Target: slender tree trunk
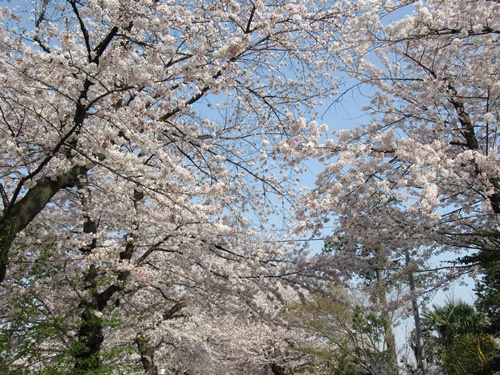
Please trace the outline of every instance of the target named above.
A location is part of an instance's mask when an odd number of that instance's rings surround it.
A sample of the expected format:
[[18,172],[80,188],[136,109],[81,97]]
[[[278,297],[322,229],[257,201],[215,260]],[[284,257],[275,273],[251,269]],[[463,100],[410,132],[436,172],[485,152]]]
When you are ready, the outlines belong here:
[[[426,356],[425,349],[422,332],[419,311],[417,302],[416,297],[412,294],[412,305],[414,317],[417,340],[418,356],[417,361],[419,364],[422,371],[422,375],[428,375]],[[409,276],[409,281],[410,289],[411,293],[414,293],[415,289],[414,277],[412,272],[410,272],[408,278]],[[410,262],[410,256],[409,251],[407,248],[405,255],[406,261],[406,265],[408,266]]]
[[[392,327],[391,319],[387,311],[382,313],[384,328],[385,340],[387,348],[390,358],[390,362],[392,366],[392,374],[399,375],[397,353],[396,343],[395,338]],[[376,270],[377,280],[377,290],[379,303],[384,307],[387,303],[387,289],[383,277],[382,270],[378,269]]]

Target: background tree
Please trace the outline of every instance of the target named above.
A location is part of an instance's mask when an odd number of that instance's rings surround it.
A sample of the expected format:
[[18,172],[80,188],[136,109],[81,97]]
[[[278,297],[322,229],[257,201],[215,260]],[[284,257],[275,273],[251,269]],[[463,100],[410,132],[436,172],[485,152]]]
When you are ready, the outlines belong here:
[[[440,254],[449,252],[467,255],[484,248],[498,251],[497,243],[499,182],[498,146],[499,90],[497,79],[499,67],[498,57],[499,3],[491,1],[430,1],[424,2],[402,1],[394,3],[371,3],[366,5],[356,19],[347,19],[335,46],[342,46],[340,63],[353,84],[345,90],[359,89],[369,97],[369,104],[363,107],[372,120],[351,130],[337,131],[330,137],[311,144],[307,128],[292,142],[284,141],[283,150],[290,146],[289,158],[296,161],[304,159],[299,150],[311,150],[305,155],[324,159],[324,171],[318,175],[316,190],[305,201],[297,217],[307,223],[306,217],[316,220],[318,233],[329,219],[334,228],[333,242],[342,239],[343,247],[353,251],[337,253],[329,259],[333,268],[340,264],[345,278],[368,268],[373,261],[360,254],[359,249],[380,248],[380,261],[387,260],[386,268],[390,268],[393,261],[401,263],[407,249],[415,263],[407,267],[398,267],[392,275],[395,281],[406,279],[408,272],[418,270],[421,276],[430,275],[425,288],[440,287],[458,275],[459,269],[446,264],[442,268],[430,266]],[[395,21],[388,21],[399,17],[397,12],[409,14]]]
[[[398,361],[396,343],[393,328],[395,310],[388,308],[391,297],[398,288],[391,279],[391,274],[397,265],[394,260],[385,259],[381,245],[372,248],[359,244],[356,248],[344,247],[342,236],[338,236],[338,241],[326,241],[322,252],[329,254],[336,254],[345,253],[341,256],[348,258],[359,258],[357,272],[352,270],[351,278],[358,288],[362,288],[369,297],[370,306],[365,305],[371,312],[367,314],[358,306],[353,314],[355,323],[361,331],[372,332],[371,337],[378,337],[373,341],[380,344],[377,350],[372,351],[377,354],[372,361],[387,366],[392,364],[392,373],[398,373]],[[372,370],[376,372],[389,371],[386,367]],[[377,332],[382,327],[384,332]]]
[[476,281],[476,287],[475,291],[478,298],[475,303],[477,309],[483,313],[488,317],[489,327],[489,332],[497,338],[500,333],[500,320],[499,316],[500,312],[500,263],[498,245],[492,248],[483,248],[476,254],[460,258],[460,262],[469,265],[480,265],[481,272],[482,276]]
[[[484,249],[498,253],[500,178],[498,146],[500,107],[498,44],[500,7],[497,1],[431,1],[366,2],[355,19],[346,19],[341,35],[332,42],[332,48],[340,48],[339,62],[346,77],[346,89],[337,96],[341,106],[347,95],[358,91],[367,98],[364,109],[369,120],[351,130],[337,131],[313,144],[310,139],[311,132],[306,126],[294,141],[284,141],[281,149],[289,152],[289,159],[297,162],[305,157],[320,158],[325,165],[316,182],[316,188],[305,201],[297,217],[310,227],[302,227],[321,233],[326,223],[334,228],[332,241],[342,241],[343,248],[350,251],[336,252],[322,259],[347,280],[369,269],[374,260],[366,250],[379,249],[377,259],[384,269],[394,269],[391,275],[394,284],[407,279],[408,273],[418,271],[422,278],[428,277],[413,296],[441,287],[471,268],[439,263],[439,255],[446,253],[456,257],[473,254]],[[414,262],[406,266],[393,267],[393,261],[402,264],[406,250]],[[308,219],[316,220],[313,227]]]
[[288,315],[290,320],[314,336],[317,344],[306,348],[295,348],[309,354],[311,360],[295,370],[299,373],[334,374],[366,375],[371,374],[389,374],[394,371],[392,353],[387,347],[385,317],[374,309],[372,299],[366,292],[358,287],[352,285],[347,288],[336,286],[329,286],[330,295],[318,294],[314,295],[304,304],[293,304]]
[[499,295],[500,289],[500,269],[498,262],[488,263],[484,262],[483,265],[484,275],[482,280],[477,285],[476,294],[478,295],[477,308],[488,317],[490,325],[490,333],[497,337],[500,335],[500,322],[499,318],[500,308],[500,299]]
[[434,306],[432,310],[425,315],[422,321],[428,351],[435,365],[439,366],[445,374],[482,374],[490,373],[496,369],[491,367],[500,350],[493,337],[486,333],[488,323],[485,315],[475,310],[474,307],[464,302],[449,302],[442,307]]

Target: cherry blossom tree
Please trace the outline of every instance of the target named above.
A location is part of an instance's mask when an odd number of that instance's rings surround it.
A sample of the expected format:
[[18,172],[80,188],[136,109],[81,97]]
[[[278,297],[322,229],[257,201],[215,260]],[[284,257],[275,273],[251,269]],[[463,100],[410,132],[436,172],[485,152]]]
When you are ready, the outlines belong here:
[[[332,242],[341,244],[343,251],[336,252],[330,260],[333,268],[343,264],[344,275],[353,276],[371,269],[384,269],[393,280],[407,280],[408,271],[430,276],[424,289],[443,286],[446,280],[457,276],[458,269],[445,265],[446,270],[429,269],[428,261],[445,252],[454,252],[462,256],[478,250],[498,252],[498,240],[500,181],[498,146],[499,97],[500,93],[498,47],[500,4],[496,1],[429,1],[366,2],[356,18],[347,19],[342,29],[343,35],[332,42],[332,49],[337,49],[349,87],[339,95],[339,101],[355,89],[369,97],[369,104],[363,108],[372,120],[351,130],[338,131],[329,136],[325,133],[320,134],[316,124],[303,121],[298,125],[297,137],[285,141],[279,148],[288,153],[290,163],[296,163],[304,157],[320,158],[325,164],[323,172],[318,175],[317,187],[307,200],[299,217],[303,222],[302,230],[319,230],[330,219],[335,227]],[[412,260],[405,265],[405,254],[408,250]],[[309,217],[318,224],[312,227]]]
[[[279,146],[293,165],[304,158],[318,158],[325,166],[316,183],[317,187],[305,201],[298,217],[303,223],[297,230],[321,232],[327,223],[335,229],[330,242],[342,250],[322,260],[347,278],[354,279],[373,270],[383,270],[387,283],[407,282],[409,273],[416,272],[426,280],[406,298],[415,298],[414,294],[442,287],[460,274],[460,269],[448,264],[428,267],[442,253],[456,253],[455,259],[478,250],[493,254],[498,253],[500,178],[498,150],[499,91],[498,78],[498,43],[500,6],[497,1],[402,1],[394,2],[360,1],[364,7],[355,18],[347,19],[342,29],[342,36],[332,42],[332,48],[338,51],[348,87],[338,97],[339,103],[352,92],[361,92],[370,102],[363,108],[372,120],[351,130],[336,131],[330,136],[314,122],[297,121],[296,137],[285,141]],[[386,301],[381,310],[394,309],[405,303],[405,297]],[[410,261],[404,261],[408,252]]]
[[[273,311],[286,301],[277,285],[300,287],[321,272],[304,256],[293,259],[292,245],[275,241],[287,234],[270,221],[280,222],[297,195],[292,185],[298,167],[283,168],[276,145],[294,135],[295,119],[315,116],[314,107],[335,90],[334,65],[329,43],[341,20],[354,11],[359,4],[289,1],[114,1],[41,0],[1,7],[0,44],[0,119],[1,149],[0,286],[3,366],[14,372],[98,373],[129,366],[128,372],[156,374],[160,361],[177,348],[214,359],[213,345],[202,342],[228,333],[202,335],[199,331],[212,331],[244,322],[265,326],[272,321]],[[279,365],[279,359],[267,358],[268,365]],[[201,357],[193,357],[183,363],[196,364]]]
[[[380,269],[392,280],[406,279],[409,271],[424,271],[428,260],[445,251],[498,251],[498,215],[500,208],[498,145],[498,43],[500,8],[497,0],[403,1],[361,0],[349,2],[218,0],[207,1],[42,0],[1,7],[0,42],[0,120],[1,148],[0,286],[3,366],[17,372],[95,373],[116,370],[155,375],[162,361],[173,371],[222,372],[218,364],[232,368],[284,368],[288,352],[283,342],[296,335],[279,323],[280,311],[317,277],[353,276]],[[327,125],[319,125],[315,107],[335,94],[337,72],[344,72],[357,89],[369,88],[370,104],[365,108],[374,121],[329,137]],[[344,250],[307,259],[288,239],[312,231],[317,233],[332,218],[336,228],[332,240]],[[303,160],[317,159],[325,165],[314,190],[296,206],[300,191],[294,185]],[[296,224],[286,217],[291,207],[299,207]],[[226,326],[238,332],[229,345]],[[231,357],[236,346],[249,355]],[[411,252],[413,261],[405,263],[405,252]],[[241,363],[244,356],[256,359],[251,363]],[[401,303],[388,300],[385,309]]]
[[[306,201],[298,217],[303,223],[299,230],[320,230],[333,219],[334,235],[331,241],[343,250],[322,259],[350,279],[374,270],[381,270],[392,283],[407,281],[409,273],[416,272],[427,277],[416,293],[445,286],[447,281],[460,275],[461,270],[447,263],[440,267],[428,267],[440,254],[452,252],[462,257],[479,250],[484,256],[467,259],[498,259],[499,182],[498,137],[499,102],[498,65],[499,4],[495,1],[401,1],[397,2],[359,2],[366,6],[357,16],[345,22],[342,36],[332,42],[332,49],[343,51],[340,62],[351,86],[338,96],[340,102],[350,91],[359,90],[371,100],[364,109],[373,120],[352,130],[337,131],[330,138],[315,121],[298,120],[296,124],[294,137],[279,146],[292,165],[305,158],[318,158],[325,163],[325,170],[318,175],[317,188]],[[384,302],[383,310],[394,309],[406,300],[399,298]]]
[[303,349],[305,351],[313,351],[313,361],[304,365],[305,373],[341,375],[372,374],[393,374],[395,370],[393,364],[393,353],[388,349],[385,317],[381,316],[372,310],[373,302],[373,296],[368,296],[364,290],[355,285],[349,285],[345,288],[339,286],[331,287],[331,292],[335,294],[334,298],[320,294],[312,295],[305,303],[295,304],[289,312],[290,316],[301,324],[306,332],[310,332],[314,334],[322,345],[310,346]]

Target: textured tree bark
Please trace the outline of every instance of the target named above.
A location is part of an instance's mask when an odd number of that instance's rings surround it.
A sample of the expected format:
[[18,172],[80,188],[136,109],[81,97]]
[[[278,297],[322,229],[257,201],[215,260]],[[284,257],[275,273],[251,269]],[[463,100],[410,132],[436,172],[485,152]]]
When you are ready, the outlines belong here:
[[[78,334],[79,342],[78,348],[81,349],[74,355],[75,365],[74,369],[76,373],[83,372],[94,372],[101,367],[100,355],[102,343],[104,341],[102,320],[96,316],[96,312],[99,312],[103,310],[116,292],[122,290],[121,284],[126,281],[129,274],[128,272],[120,272],[117,276],[117,284],[113,284],[100,293],[98,291],[98,273],[95,265],[91,265],[84,277],[84,291],[88,297],[80,300],[81,316],[81,323]],[[83,233],[96,234],[98,229],[97,223],[85,214],[85,210],[92,206],[92,198],[90,189],[80,181],[77,184],[79,190],[85,219],[83,225]],[[123,252],[120,253],[120,260],[130,260],[134,251],[134,246],[132,242],[128,242]],[[98,246],[97,242],[94,238],[89,245],[80,249],[81,253],[88,254]],[[134,205],[144,198],[144,194],[134,191]],[[147,373],[157,375],[155,366],[155,372]],[[154,349],[150,348],[152,354],[154,354]]]
[[89,291],[90,295],[89,299],[79,302],[82,309],[81,316],[81,324],[78,333],[78,337],[79,341],[77,346],[77,350],[74,356],[75,362],[74,370],[75,374],[82,373],[90,373],[100,368],[100,359],[99,355],[101,350],[101,346],[104,339],[102,325],[102,321],[95,314],[98,309],[98,302],[96,290],[97,286],[96,280],[97,274],[95,267],[92,266],[87,272],[85,276],[85,288]]

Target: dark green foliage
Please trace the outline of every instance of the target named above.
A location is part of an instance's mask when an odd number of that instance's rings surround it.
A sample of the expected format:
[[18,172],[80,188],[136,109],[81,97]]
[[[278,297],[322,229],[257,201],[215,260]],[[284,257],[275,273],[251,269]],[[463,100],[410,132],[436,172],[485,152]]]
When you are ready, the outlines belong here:
[[476,304],[477,308],[487,316],[489,321],[488,332],[496,337],[500,336],[500,259],[496,259],[483,265],[484,276],[476,285],[476,294],[478,298]]
[[[123,355],[129,348],[107,349],[86,358],[80,358],[85,343],[76,336],[79,327],[100,327],[102,331],[112,326],[117,327],[120,323],[110,314],[105,314],[106,319],[98,317],[89,310],[85,316],[87,320],[83,322],[81,312],[83,307],[78,308],[58,309],[48,305],[42,291],[49,288],[54,275],[58,270],[54,266],[53,244],[47,244],[35,252],[21,246],[19,253],[13,252],[16,264],[22,277],[8,279],[16,287],[9,290],[16,295],[11,295],[9,304],[0,304],[0,374],[19,375],[58,375],[62,374],[79,375],[102,375],[114,373],[119,374],[117,367],[113,364],[115,359]],[[73,296],[66,296],[60,293],[59,300],[66,298],[69,302],[77,303]],[[130,371],[123,371],[124,375]]]
[[487,233],[480,233],[476,241],[475,246],[480,249],[476,254],[464,257],[460,259],[460,263],[467,265],[480,265],[483,276],[476,284],[476,294],[478,298],[476,302],[477,309],[485,314],[489,321],[488,332],[498,338],[500,334],[500,230],[493,230]]
[[460,375],[483,374],[486,369],[491,367],[500,353],[500,349],[494,339],[487,333],[488,325],[488,320],[485,314],[477,310],[472,306],[464,302],[451,302],[441,307],[434,306],[432,311],[425,314],[422,320],[422,324],[429,361],[440,366],[444,375]]

